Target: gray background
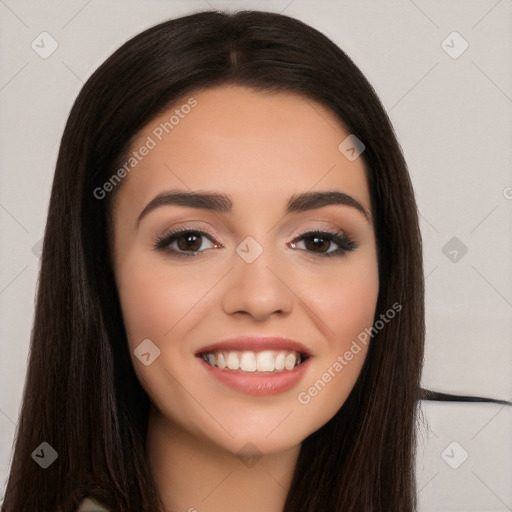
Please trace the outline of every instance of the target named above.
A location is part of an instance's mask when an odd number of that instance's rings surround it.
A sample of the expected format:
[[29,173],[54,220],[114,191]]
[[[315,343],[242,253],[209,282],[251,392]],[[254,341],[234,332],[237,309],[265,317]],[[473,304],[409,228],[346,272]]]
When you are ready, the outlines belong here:
[[[0,0],[0,41],[3,52],[0,67],[0,222],[1,242],[0,297],[0,497],[4,490],[24,382],[38,268],[38,245],[43,234],[48,200],[60,139],[69,110],[83,83],[105,58],[130,37],[165,19],[211,8],[238,10],[246,8],[274,11],[297,17],[326,34],[351,56],[376,89],[391,118],[411,172],[421,216],[427,294],[427,339],[423,386],[440,391],[512,399],[512,315],[511,226],[512,222],[511,129],[512,97],[511,0],[323,1],[300,0],[266,1],[48,1],[44,2]],[[424,403],[422,407],[424,419],[418,450],[418,486],[421,511],[512,511],[512,408],[489,404]],[[40,34],[46,30],[58,43],[56,51],[44,60],[31,46],[32,42],[50,48],[51,41]],[[469,46],[459,57],[466,41]]]

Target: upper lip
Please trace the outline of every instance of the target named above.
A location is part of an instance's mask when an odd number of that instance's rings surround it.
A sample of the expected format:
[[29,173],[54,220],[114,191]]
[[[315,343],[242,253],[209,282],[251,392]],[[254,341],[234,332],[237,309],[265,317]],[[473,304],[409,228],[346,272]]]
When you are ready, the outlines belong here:
[[269,336],[265,337],[259,336],[239,336],[214,343],[203,347],[196,351],[195,355],[198,356],[202,354],[218,351],[248,351],[279,350],[289,350],[298,352],[305,356],[309,357],[313,354],[310,349],[301,343],[292,339],[278,336]]

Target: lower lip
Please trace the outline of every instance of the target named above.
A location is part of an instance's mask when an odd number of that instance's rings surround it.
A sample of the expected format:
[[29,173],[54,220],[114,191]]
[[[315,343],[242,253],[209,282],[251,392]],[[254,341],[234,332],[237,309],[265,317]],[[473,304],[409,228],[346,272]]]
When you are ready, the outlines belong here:
[[246,373],[235,370],[222,370],[205,362],[202,358],[198,358],[200,362],[210,373],[214,377],[222,383],[236,391],[255,396],[270,396],[285,392],[293,388],[300,380],[309,367],[311,357],[291,370],[284,370],[279,372],[266,374],[262,373]]

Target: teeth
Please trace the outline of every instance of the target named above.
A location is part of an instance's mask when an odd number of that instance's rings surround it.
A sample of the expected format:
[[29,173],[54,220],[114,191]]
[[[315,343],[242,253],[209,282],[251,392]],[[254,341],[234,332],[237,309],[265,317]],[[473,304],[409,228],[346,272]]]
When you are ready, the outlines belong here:
[[[217,367],[221,369],[225,369],[227,365],[224,356],[222,352],[218,354],[217,359]],[[211,364],[215,366],[215,355],[212,354],[214,359],[214,362]]]
[[285,369],[288,370],[292,370],[296,363],[296,358],[294,354],[288,354],[285,359]]
[[255,355],[253,352],[243,352],[241,358],[240,365],[240,369],[243,371],[250,372],[254,372],[255,371],[257,367],[257,363]]
[[276,351],[266,350],[261,352],[245,351],[241,352],[239,351],[219,352],[204,354],[201,356],[207,363],[220,369],[238,370],[249,373],[260,372],[276,372],[286,370],[291,370],[296,366],[302,362],[301,355],[295,351]]
[[[273,354],[271,351],[264,351],[259,353],[258,352],[257,361],[257,371],[263,372],[274,371],[275,364]],[[292,356],[294,359],[295,360],[295,356]]]
[[230,369],[234,370],[238,370],[240,366],[240,363],[238,355],[234,352],[230,352],[228,355],[226,362],[227,362],[227,367]]

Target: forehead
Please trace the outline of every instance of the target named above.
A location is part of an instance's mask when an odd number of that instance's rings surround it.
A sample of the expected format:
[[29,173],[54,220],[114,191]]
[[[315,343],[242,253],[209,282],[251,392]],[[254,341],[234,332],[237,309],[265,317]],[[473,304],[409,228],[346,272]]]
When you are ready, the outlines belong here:
[[141,209],[157,194],[177,188],[181,189],[222,191],[232,196],[235,204],[235,211],[243,206],[257,206],[264,199],[267,207],[274,204],[282,206],[283,197],[316,189],[336,189],[352,195],[370,210],[363,158],[350,161],[339,149],[339,145],[349,134],[339,119],[327,107],[291,91],[267,92],[240,86],[224,85],[195,92],[183,97],[139,131],[132,143],[128,157],[138,152],[136,163],[127,174],[120,194],[124,203]]

